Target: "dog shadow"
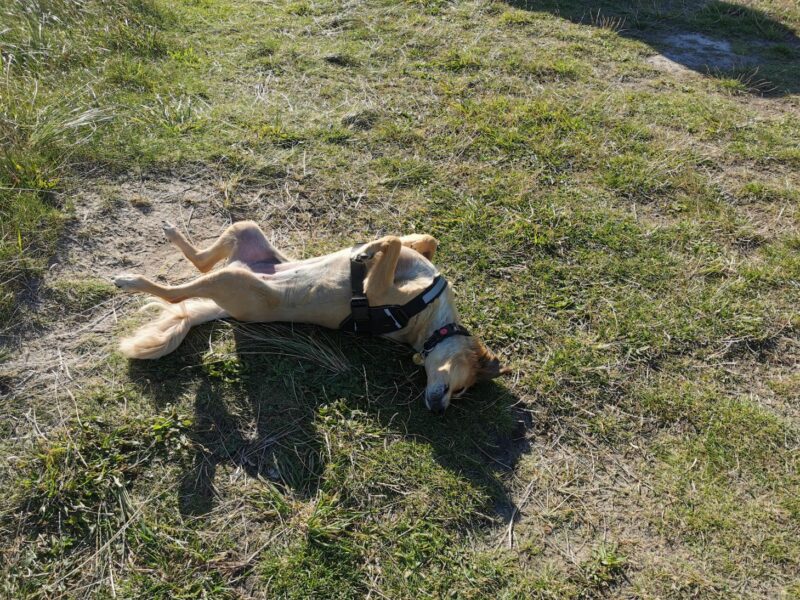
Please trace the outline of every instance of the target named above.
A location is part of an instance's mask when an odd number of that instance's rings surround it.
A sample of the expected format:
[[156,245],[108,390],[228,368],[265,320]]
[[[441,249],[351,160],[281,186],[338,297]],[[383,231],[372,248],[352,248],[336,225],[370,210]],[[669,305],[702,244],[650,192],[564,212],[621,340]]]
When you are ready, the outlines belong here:
[[[230,465],[253,477],[290,490],[301,499],[315,497],[328,459],[320,416],[332,405],[362,412],[394,436],[429,445],[438,464],[469,481],[490,498],[495,515],[507,523],[517,511],[504,483],[519,456],[528,451],[528,432],[532,424],[529,412],[522,409],[519,399],[499,382],[478,383],[465,397],[454,402],[443,417],[427,412],[422,399],[425,383],[425,371],[413,365],[409,348],[382,339],[360,338],[308,326],[250,325],[216,323],[195,328],[176,353],[156,361],[130,361],[129,377],[159,409],[191,393],[194,399],[194,422],[191,433],[194,450],[192,465],[181,477],[178,503],[184,515],[202,515],[211,511],[218,500],[215,482],[220,465]],[[209,347],[223,347],[229,350],[208,352]]]
[[771,96],[795,94],[800,91],[800,39],[795,31],[758,9],[718,0],[692,3],[646,2],[639,0],[546,0],[534,2],[530,0],[505,0],[510,6],[533,13],[551,13],[577,24],[607,29],[619,35],[647,43],[658,55],[652,63],[677,64],[711,77],[740,79],[750,93]]

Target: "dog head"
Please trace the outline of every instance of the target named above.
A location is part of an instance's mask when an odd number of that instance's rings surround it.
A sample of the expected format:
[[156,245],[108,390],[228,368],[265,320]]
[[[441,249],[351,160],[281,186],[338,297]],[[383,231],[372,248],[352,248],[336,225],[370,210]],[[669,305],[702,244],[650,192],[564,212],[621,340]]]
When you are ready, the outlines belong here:
[[510,372],[509,368],[502,366],[498,358],[476,338],[467,336],[452,336],[437,344],[424,361],[427,375],[427,384],[425,394],[426,407],[433,412],[442,413],[449,405],[451,399],[461,396],[465,391],[479,381],[488,380]]

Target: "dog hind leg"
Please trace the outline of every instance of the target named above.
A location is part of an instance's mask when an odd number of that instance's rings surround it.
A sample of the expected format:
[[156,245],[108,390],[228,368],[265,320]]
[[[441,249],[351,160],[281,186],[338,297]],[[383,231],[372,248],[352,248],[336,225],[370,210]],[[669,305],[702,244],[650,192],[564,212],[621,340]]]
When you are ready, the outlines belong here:
[[257,224],[251,221],[243,221],[231,224],[212,245],[202,250],[196,249],[176,227],[169,223],[164,223],[163,229],[167,239],[181,250],[186,258],[195,265],[197,269],[204,273],[209,271],[212,267],[220,261],[227,258],[231,261],[239,260],[246,263],[261,262],[284,262],[289,259],[271,244]]
[[256,321],[269,320],[270,309],[276,307],[280,301],[280,295],[271,286],[248,270],[242,268],[228,267],[200,277],[188,283],[173,286],[157,284],[140,275],[121,275],[113,278],[114,284],[128,292],[144,292],[161,298],[171,303],[178,303],[191,298],[205,298],[213,300],[226,314],[242,321]]
[[242,221],[231,226],[236,240],[235,246],[229,257],[229,262],[240,261],[246,264],[265,263],[279,263],[288,262],[289,258],[271,244],[259,226],[254,221]]

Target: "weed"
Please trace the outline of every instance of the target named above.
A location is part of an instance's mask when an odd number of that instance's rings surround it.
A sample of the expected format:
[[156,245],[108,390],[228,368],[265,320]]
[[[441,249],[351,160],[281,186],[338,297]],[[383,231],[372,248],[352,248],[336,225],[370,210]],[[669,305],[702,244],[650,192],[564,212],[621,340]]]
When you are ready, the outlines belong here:
[[305,140],[305,136],[302,132],[291,131],[279,125],[263,125],[257,128],[256,134],[259,139],[265,139],[273,143],[279,147],[286,148],[290,148],[301,143]]
[[70,547],[86,535],[94,532],[98,514],[108,517],[115,514],[115,506],[119,506],[124,514],[128,509],[125,504],[125,492],[136,478],[144,472],[149,463],[159,458],[174,457],[188,450],[189,442],[186,433],[192,421],[174,411],[146,420],[134,420],[112,428],[99,418],[81,420],[37,448],[32,457],[22,461],[19,468],[23,475],[15,497],[26,525],[46,531],[61,530],[66,534],[61,542],[62,549]]
[[106,281],[88,279],[90,280],[61,280],[54,282],[50,290],[50,294],[60,309],[69,312],[81,312],[89,310],[115,295],[117,290],[112,284]]
[[619,552],[618,548],[612,544],[603,544],[594,550],[591,558],[583,567],[582,577],[584,589],[581,593],[582,598],[601,597],[607,594],[610,587],[620,582],[624,576],[624,572],[627,562],[627,558]]
[[481,65],[479,60],[474,52],[467,52],[454,50],[449,52],[435,62],[435,65],[445,70],[458,73],[459,72],[475,70],[479,69]]
[[209,377],[217,379],[225,383],[231,384],[240,382],[242,378],[246,373],[246,367],[240,363],[235,355],[227,354],[221,354],[217,351],[213,351],[206,354],[203,358],[203,368]]

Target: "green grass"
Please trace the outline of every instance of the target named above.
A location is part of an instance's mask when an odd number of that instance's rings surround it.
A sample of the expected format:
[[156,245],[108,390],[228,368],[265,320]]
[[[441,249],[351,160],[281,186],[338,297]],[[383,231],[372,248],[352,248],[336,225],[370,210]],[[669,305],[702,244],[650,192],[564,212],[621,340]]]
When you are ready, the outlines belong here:
[[[5,19],[2,46],[4,60],[4,88],[0,103],[0,261],[0,320],[4,322],[20,318],[20,306],[16,298],[39,274],[55,247],[64,218],[65,194],[70,188],[71,167],[87,158],[80,155],[96,141],[98,129],[114,120],[114,102],[103,86],[97,91],[100,73],[104,71],[110,53],[150,60],[167,52],[159,27],[163,22],[162,12],[148,1],[117,2],[57,0],[29,3],[16,0],[6,0],[0,6]],[[130,65],[127,70],[128,84],[136,72]],[[118,71],[116,84],[125,76]]]
[[[336,1],[253,3],[236,0],[0,1],[4,69],[0,100],[0,392],[4,397],[0,516],[0,595],[17,598],[118,597],[665,598],[794,597],[800,588],[800,481],[797,376],[800,291],[797,5],[787,0],[691,3],[420,1],[347,4]],[[388,232],[426,232],[441,240],[437,263],[454,284],[462,319],[514,368],[511,380],[478,386],[439,419],[422,409],[423,377],[404,348],[305,327],[208,325],[198,328],[175,354],[153,363],[128,363],[112,349],[117,338],[145,318],[103,281],[111,268],[173,280],[175,260],[152,231],[130,240],[118,234],[120,215],[175,220],[204,240],[204,209],[223,221],[253,217],[303,258]],[[728,40],[737,51],[758,48],[758,69],[665,71],[649,60],[677,30]]]
[[59,280],[54,282],[49,293],[55,303],[67,312],[79,312],[86,311],[109,299],[115,295],[117,289],[108,281],[87,279],[89,280]]

